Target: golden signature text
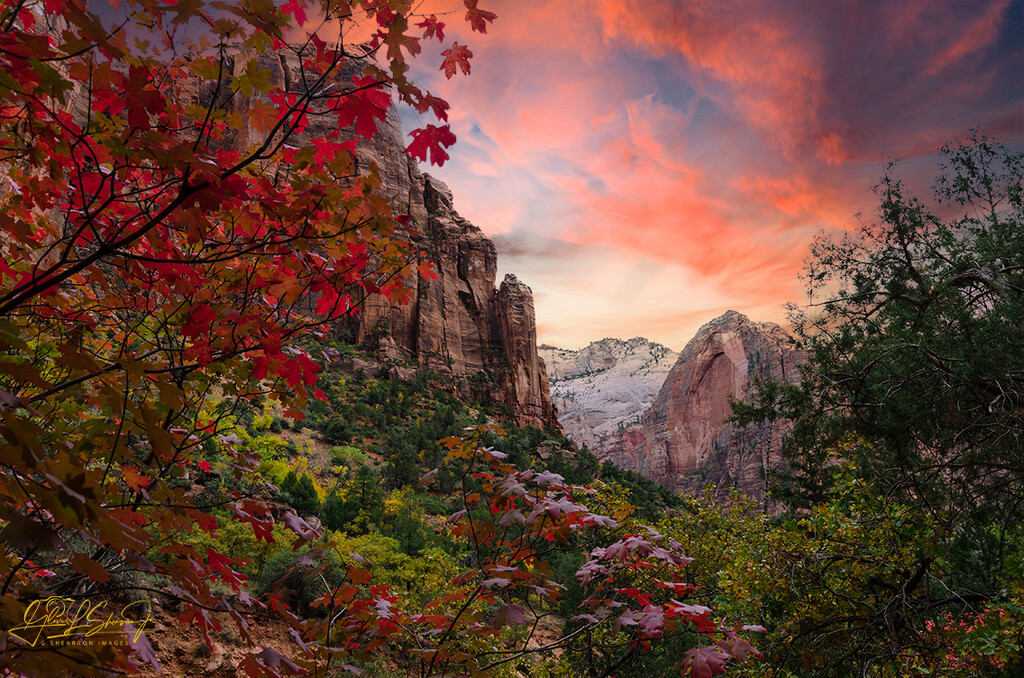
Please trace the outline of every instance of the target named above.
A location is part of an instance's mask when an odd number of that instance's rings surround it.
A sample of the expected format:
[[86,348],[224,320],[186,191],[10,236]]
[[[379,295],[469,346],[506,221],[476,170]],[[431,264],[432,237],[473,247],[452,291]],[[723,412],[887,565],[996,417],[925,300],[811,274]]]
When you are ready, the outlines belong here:
[[153,621],[150,601],[137,601],[124,606],[118,611],[108,607],[107,601],[97,602],[53,596],[31,602],[24,614],[23,624],[10,630],[10,634],[26,642],[32,648],[44,640],[50,642],[84,638],[90,639],[123,633],[125,624],[132,624],[134,633],[132,642],[137,642],[146,626]]

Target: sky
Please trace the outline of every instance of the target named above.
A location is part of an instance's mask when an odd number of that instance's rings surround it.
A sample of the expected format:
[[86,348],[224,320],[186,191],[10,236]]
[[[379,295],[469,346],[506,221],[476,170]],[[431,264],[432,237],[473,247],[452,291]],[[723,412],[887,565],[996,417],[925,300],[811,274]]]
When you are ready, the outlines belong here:
[[[499,278],[512,272],[534,292],[539,342],[574,349],[605,337],[645,337],[679,351],[701,325],[731,308],[760,321],[785,322],[784,303],[807,299],[799,275],[811,239],[819,232],[837,233],[874,218],[877,201],[871,191],[888,161],[899,160],[897,171],[920,194],[927,197],[940,160],[936,149],[976,128],[1017,148],[1024,146],[1024,3],[1007,0],[806,1],[560,0],[480,0],[480,6],[499,15],[486,34],[469,33],[456,0],[427,0],[424,10],[456,9],[443,19],[446,36],[472,49],[472,74],[447,80],[437,71],[440,47],[427,50],[413,68],[416,82],[451,102],[450,123],[458,139],[444,167],[422,167],[452,187],[457,212],[481,228],[498,246]],[[437,121],[406,111],[405,128]]]

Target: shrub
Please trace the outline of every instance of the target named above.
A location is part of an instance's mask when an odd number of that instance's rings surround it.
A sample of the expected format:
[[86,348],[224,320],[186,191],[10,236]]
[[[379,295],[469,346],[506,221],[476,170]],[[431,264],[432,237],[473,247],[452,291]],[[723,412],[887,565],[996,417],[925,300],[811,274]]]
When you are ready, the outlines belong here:
[[320,502],[311,477],[304,472],[300,477],[291,469],[280,486],[281,494],[281,499],[289,504],[301,515],[309,516],[318,514],[320,510]]

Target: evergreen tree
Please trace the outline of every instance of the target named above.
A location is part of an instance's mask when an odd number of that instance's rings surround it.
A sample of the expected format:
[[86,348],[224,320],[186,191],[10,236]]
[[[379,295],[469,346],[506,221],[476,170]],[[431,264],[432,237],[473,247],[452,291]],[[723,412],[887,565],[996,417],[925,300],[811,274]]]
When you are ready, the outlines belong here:
[[341,528],[350,534],[355,535],[365,534],[380,523],[383,510],[384,493],[380,486],[380,481],[373,469],[368,464],[358,468],[345,498],[343,516],[347,519],[345,525]]
[[[735,420],[740,424],[782,417],[794,423],[783,450],[790,464],[772,493],[806,515],[811,506],[871,531],[891,518],[834,499],[844,492],[863,498],[865,506],[901,506],[896,526],[879,535],[890,549],[912,556],[897,568],[892,558],[863,553],[828,561],[837,572],[847,568],[869,583],[862,591],[845,591],[857,613],[823,607],[786,642],[827,653],[835,662],[825,675],[855,675],[898,660],[940,614],[958,615],[981,604],[999,604],[1020,587],[1020,564],[1024,551],[1024,273],[1024,156],[974,133],[966,143],[942,149],[945,157],[932,208],[910,194],[889,169],[876,189],[880,199],[879,220],[837,240],[823,236],[815,241],[805,275],[812,303],[790,312],[798,343],[807,356],[800,385],[762,381],[757,403],[734,403]],[[861,637],[838,643],[819,629],[862,627]],[[848,543],[848,535],[836,533],[835,543]],[[918,522],[928,529],[903,529]]]
[[358,513],[354,504],[349,504],[334,491],[324,501],[321,513],[321,519],[324,525],[332,530],[338,531],[345,530],[347,526],[353,522]]
[[302,516],[316,515],[320,509],[320,503],[311,477],[304,472],[300,478],[292,469],[287,475],[280,488],[281,498],[295,509]]

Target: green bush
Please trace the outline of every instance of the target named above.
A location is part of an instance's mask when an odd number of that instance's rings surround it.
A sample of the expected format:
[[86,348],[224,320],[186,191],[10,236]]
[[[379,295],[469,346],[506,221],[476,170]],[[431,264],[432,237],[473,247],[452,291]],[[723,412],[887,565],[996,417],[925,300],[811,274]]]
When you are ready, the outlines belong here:
[[358,448],[353,446],[334,446],[329,451],[332,465],[343,465],[351,469],[364,465],[368,463],[368,457],[365,452]]
[[281,499],[293,507],[302,516],[317,515],[320,510],[320,503],[311,477],[305,473],[298,477],[293,469],[286,476],[280,487]]
[[335,420],[321,421],[319,430],[323,438],[329,442],[343,445],[351,441],[352,437],[352,431],[347,422],[335,419]]

